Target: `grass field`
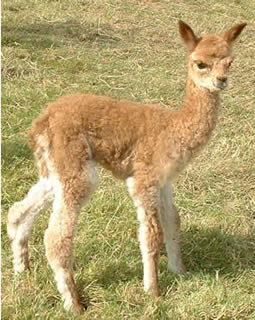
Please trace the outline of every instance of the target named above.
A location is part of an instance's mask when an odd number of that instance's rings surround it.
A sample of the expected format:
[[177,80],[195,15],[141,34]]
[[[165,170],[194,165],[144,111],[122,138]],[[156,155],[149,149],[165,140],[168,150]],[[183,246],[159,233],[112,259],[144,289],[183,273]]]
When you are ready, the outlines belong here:
[[82,300],[90,304],[85,314],[77,319],[112,319],[231,320],[255,320],[255,112],[255,40],[255,2],[247,0],[180,0],[176,1],[158,0],[71,0],[9,0],[3,2],[2,11],[2,250],[2,319],[76,319],[64,310],[58,294],[51,270],[46,262],[43,240],[44,231],[47,227],[50,209],[39,217],[30,242],[31,271],[14,278],[12,269],[10,245],[6,231],[6,219],[8,208],[16,201],[21,200],[37,178],[32,155],[27,146],[26,133],[32,121],[46,104],[64,94],[79,92],[88,92],[150,103],[158,102],[169,108],[178,108],[182,103],[185,91],[186,71],[186,54],[178,36],[177,21],[182,19],[191,25],[198,34],[224,30],[239,22],[249,22],[235,46],[236,59],[232,68],[229,88],[221,94],[223,101],[218,125],[210,143],[197,159],[175,180],[175,201],[182,217],[181,241],[184,260],[189,271],[187,275],[179,277],[167,272],[166,251],[162,249],[160,269],[160,282],[163,295],[159,298],[148,297],[142,291],[142,265],[137,239],[137,228],[136,215],[123,183],[115,180],[105,171],[98,167],[102,183],[81,215],[74,250],[74,263],[75,277]]

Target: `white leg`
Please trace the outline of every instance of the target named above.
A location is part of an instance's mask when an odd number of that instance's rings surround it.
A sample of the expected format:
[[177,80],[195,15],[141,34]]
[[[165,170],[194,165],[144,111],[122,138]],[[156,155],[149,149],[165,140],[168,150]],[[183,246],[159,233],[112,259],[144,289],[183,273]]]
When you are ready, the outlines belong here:
[[[148,226],[144,208],[140,204],[137,208],[137,212],[138,220],[140,224],[139,229],[139,241],[143,264],[143,268],[144,276],[143,274],[144,290],[157,296],[159,295],[158,280],[158,263],[159,255],[158,248],[155,249],[148,245],[148,242],[152,242],[150,238],[151,238],[150,233],[150,226]],[[153,246],[158,247],[157,245],[153,244]]]
[[38,183],[31,188],[25,199],[21,201],[14,204],[10,209],[8,215],[8,219],[7,228],[8,234],[12,241],[13,260],[13,264],[15,273],[21,272],[28,267],[28,240],[30,236],[35,219],[39,215],[40,211],[46,207],[53,199],[53,191],[52,186],[48,178],[41,178]]
[[134,178],[128,178],[127,183],[128,189],[137,210],[137,214],[138,220],[140,224],[139,229],[139,240],[144,270],[144,291],[157,296],[159,295],[158,276],[158,270],[159,250],[161,245],[162,239],[162,234],[158,215],[159,207],[157,201],[153,201],[154,193],[146,192],[145,188],[141,194],[139,194],[134,190],[136,182]]
[[170,182],[160,189],[160,201],[161,205],[160,210],[160,218],[163,231],[164,235],[164,240],[166,247],[168,258],[168,269],[174,273],[181,274],[185,273],[185,268],[182,261],[180,247],[179,237],[180,219],[177,211],[172,201],[172,188]]

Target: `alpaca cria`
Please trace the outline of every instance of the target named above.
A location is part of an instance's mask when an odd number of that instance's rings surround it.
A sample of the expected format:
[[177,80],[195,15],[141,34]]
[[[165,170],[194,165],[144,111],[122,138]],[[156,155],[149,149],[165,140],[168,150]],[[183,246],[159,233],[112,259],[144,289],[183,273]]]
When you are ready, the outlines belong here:
[[227,73],[233,59],[231,51],[232,44],[247,24],[240,24],[223,33],[206,35],[198,38],[186,23],[179,21],[179,30],[181,38],[188,50],[188,77],[185,101],[179,112],[171,112],[158,105],[148,105],[87,94],[65,96],[50,104],[41,116],[35,120],[29,133],[30,145],[34,153],[38,167],[40,178],[37,184],[32,187],[25,199],[14,204],[10,209],[8,217],[8,233],[12,241],[14,272],[20,272],[28,267],[28,241],[34,222],[40,211],[53,201],[53,210],[45,236],[45,243],[47,259],[54,272],[58,288],[64,301],[64,307],[79,313],[83,311],[74,283],[71,264],[72,244],[81,207],[86,203],[98,184],[98,178],[95,167],[95,161],[108,169],[118,178],[126,180],[129,192],[134,201],[140,225],[139,230],[139,238],[144,270],[144,289],[151,294],[159,296],[158,272],[159,249],[164,240],[168,256],[168,269],[179,274],[186,272],[181,257],[179,241],[179,216],[172,200],[171,180],[200,149],[206,144],[216,123],[219,103],[219,92],[227,86]]

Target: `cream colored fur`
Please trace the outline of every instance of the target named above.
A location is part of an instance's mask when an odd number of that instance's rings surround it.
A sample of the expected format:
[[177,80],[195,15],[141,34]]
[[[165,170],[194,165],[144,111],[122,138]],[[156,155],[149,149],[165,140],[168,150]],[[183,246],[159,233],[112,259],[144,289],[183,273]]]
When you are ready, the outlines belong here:
[[163,240],[166,245],[169,270],[180,274],[185,272],[179,242],[179,233],[180,219],[172,200],[171,180],[207,142],[216,123],[219,103],[219,91],[227,86],[227,72],[233,59],[231,51],[232,42],[238,37],[245,25],[240,24],[221,34],[212,34],[197,38],[189,26],[180,20],[179,29],[181,38],[189,52],[188,77],[185,101],[179,112],[172,112],[158,105],[148,105],[105,97],[81,94],[62,97],[58,101],[51,103],[39,118],[34,121],[29,134],[30,146],[34,152],[40,175],[40,180],[29,192],[25,199],[13,205],[10,209],[8,217],[8,233],[12,241],[14,272],[20,272],[28,267],[28,255],[27,244],[35,219],[43,208],[53,201],[53,210],[45,236],[46,257],[54,272],[58,289],[64,301],[65,308],[80,313],[84,310],[78,296],[72,274],[72,245],[81,207],[89,198],[98,184],[98,178],[94,164],[95,161],[108,169],[117,177],[126,181],[130,195],[133,199],[140,225],[139,230],[140,247],[144,266],[144,289],[151,294],[159,296],[158,273],[159,250]]

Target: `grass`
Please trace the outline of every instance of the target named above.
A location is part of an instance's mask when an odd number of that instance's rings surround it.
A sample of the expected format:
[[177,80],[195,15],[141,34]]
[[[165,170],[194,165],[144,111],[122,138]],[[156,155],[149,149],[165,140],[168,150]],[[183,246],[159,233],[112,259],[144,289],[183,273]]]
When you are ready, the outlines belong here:
[[61,0],[11,0],[3,2],[2,29],[2,277],[2,319],[77,319],[64,311],[55,284],[52,273],[46,262],[42,238],[48,222],[49,210],[40,216],[30,242],[31,271],[14,278],[12,269],[10,245],[6,232],[6,219],[8,208],[16,201],[22,199],[37,178],[32,155],[26,145],[26,132],[32,121],[46,104],[64,94],[79,92],[89,92],[151,103],[159,102],[169,108],[178,108],[183,100],[186,75],[185,51],[180,42],[177,31],[177,22],[179,18],[191,24],[197,32],[211,32],[224,30],[236,23],[247,21],[248,25],[235,47],[236,59],[232,67],[230,87],[221,95],[223,101],[218,126],[210,143],[197,159],[175,180],[175,200],[182,217],[182,249],[185,262],[189,272],[186,276],[178,277],[167,272],[166,251],[162,249],[160,280],[163,297],[154,299],[145,295],[142,288],[142,265],[136,237],[137,222],[135,212],[124,185],[99,168],[102,183],[88,205],[81,214],[74,252],[75,279],[82,299],[89,303],[89,308],[80,319],[143,319],[232,320],[255,319],[255,300],[254,271],[255,233],[254,229],[255,209],[255,169],[254,154],[255,118],[254,114],[255,86],[254,52],[255,8],[253,1],[239,0],[208,1],[202,0],[157,1],[119,0]]

